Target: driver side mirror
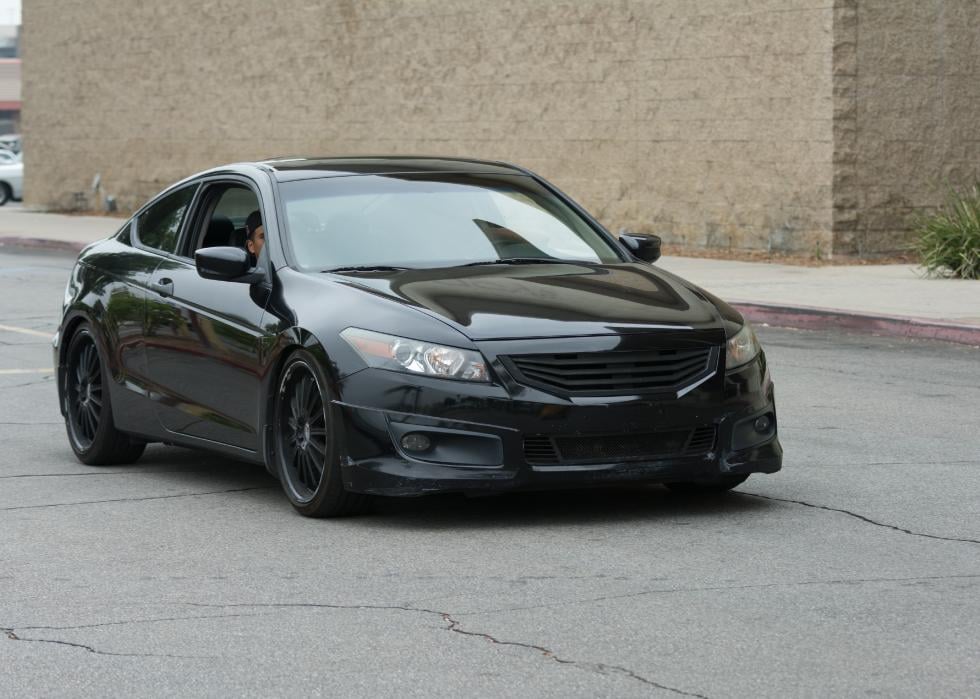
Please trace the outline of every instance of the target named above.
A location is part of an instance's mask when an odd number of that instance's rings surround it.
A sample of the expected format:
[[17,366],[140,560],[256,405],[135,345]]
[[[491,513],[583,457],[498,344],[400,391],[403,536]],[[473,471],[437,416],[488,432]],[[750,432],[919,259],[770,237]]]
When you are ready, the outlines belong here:
[[252,268],[249,253],[242,248],[229,246],[218,246],[198,249],[195,253],[195,265],[199,275],[206,279],[229,281],[252,284],[263,279],[263,273],[259,268]]
[[646,234],[622,234],[619,239],[635,257],[646,262],[652,263],[657,261],[661,256],[661,247],[662,241],[659,236]]

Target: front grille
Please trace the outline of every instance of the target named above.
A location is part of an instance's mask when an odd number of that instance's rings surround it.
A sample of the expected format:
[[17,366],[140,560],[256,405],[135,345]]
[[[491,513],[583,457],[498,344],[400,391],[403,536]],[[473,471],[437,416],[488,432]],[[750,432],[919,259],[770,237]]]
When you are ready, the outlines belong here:
[[612,461],[627,461],[650,460],[680,456],[694,456],[709,452],[713,449],[716,438],[716,428],[713,424],[690,429],[679,429],[640,433],[627,433],[581,436],[541,435],[526,436],[524,440],[524,456],[528,463],[538,465],[555,465],[561,463],[600,463]]
[[576,396],[679,392],[713,373],[717,367],[719,352],[711,345],[681,348],[628,351],[517,355],[502,358],[520,383],[563,395]]

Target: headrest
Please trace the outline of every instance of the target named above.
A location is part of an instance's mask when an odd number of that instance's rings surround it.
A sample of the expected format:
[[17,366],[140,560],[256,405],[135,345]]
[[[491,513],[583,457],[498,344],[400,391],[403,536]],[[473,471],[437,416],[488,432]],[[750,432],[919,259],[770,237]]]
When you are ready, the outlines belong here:
[[235,228],[233,223],[228,217],[219,214],[212,217],[201,245],[202,248],[221,246],[225,246],[234,245],[234,240]]

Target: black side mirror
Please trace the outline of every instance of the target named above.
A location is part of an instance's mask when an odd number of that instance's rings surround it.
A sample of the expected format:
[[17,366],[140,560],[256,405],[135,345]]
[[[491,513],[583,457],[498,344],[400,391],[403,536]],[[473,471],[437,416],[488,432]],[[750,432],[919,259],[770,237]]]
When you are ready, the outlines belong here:
[[249,253],[242,248],[227,246],[201,248],[195,252],[195,263],[199,276],[208,279],[239,282],[253,284],[263,278],[262,270],[252,268]]
[[622,234],[619,239],[636,258],[651,263],[656,262],[661,256],[661,247],[662,241],[660,237],[655,235],[641,234]]

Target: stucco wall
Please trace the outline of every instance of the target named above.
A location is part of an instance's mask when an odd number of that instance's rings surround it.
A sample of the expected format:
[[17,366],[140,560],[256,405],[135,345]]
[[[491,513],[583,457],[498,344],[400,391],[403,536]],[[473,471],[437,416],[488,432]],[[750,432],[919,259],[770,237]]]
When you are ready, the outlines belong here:
[[68,209],[100,172],[104,190],[130,209],[174,179],[222,162],[289,154],[411,153],[471,156],[520,162],[554,181],[613,229],[649,230],[691,245],[807,251],[829,250],[832,237],[832,14],[827,0],[517,0],[361,0],[326,2],[303,0],[176,0],[164,2],[32,0],[24,6],[26,196],[28,205]]
[[940,203],[949,186],[964,187],[980,176],[980,3],[975,0],[838,0],[834,29],[835,159],[834,201],[835,253],[869,254],[899,250],[909,242],[909,224],[916,215]]

